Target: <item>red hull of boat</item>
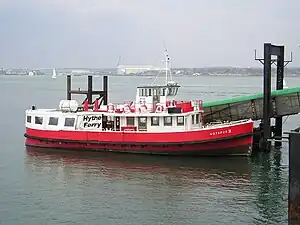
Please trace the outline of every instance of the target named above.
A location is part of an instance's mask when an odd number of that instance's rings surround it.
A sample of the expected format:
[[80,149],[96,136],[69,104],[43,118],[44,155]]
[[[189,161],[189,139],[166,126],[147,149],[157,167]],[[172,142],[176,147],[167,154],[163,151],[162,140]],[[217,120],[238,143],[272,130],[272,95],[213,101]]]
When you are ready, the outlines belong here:
[[96,151],[109,151],[135,153],[174,155],[249,155],[251,152],[253,139],[252,135],[253,129],[253,122],[239,124],[229,127],[218,128],[212,129],[187,132],[159,133],[109,132],[94,132],[72,131],[59,131],[39,130],[27,128],[25,133],[26,141],[26,145],[30,146],[48,148],[69,149],[85,151],[85,150]]

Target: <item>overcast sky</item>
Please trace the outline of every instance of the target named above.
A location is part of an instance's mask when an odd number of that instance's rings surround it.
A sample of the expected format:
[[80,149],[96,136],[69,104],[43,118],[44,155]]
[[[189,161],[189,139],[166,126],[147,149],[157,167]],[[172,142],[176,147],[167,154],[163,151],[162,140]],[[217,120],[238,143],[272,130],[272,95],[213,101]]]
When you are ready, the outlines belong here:
[[253,0],[249,1],[241,0],[79,0],[0,0],[0,67],[24,67],[31,68],[86,67],[100,68],[107,67],[116,67],[120,54],[122,58],[121,64],[152,64],[158,66],[163,58],[165,41],[172,61],[172,67],[236,66],[246,67],[251,66],[261,67],[260,63],[254,60],[254,49],[257,48],[260,57],[263,53],[263,43],[284,44],[286,48],[286,58],[289,58],[289,52],[293,50],[294,62],[289,66],[300,66],[300,31],[299,27],[300,17],[300,0]]

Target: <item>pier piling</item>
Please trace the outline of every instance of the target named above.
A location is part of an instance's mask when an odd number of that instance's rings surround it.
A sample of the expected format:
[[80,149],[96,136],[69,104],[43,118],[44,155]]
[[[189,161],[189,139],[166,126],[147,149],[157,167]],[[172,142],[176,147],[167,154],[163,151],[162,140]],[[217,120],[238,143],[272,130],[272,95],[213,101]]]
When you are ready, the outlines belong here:
[[67,100],[71,100],[71,75],[67,75]]
[[89,106],[91,103],[92,105],[93,99],[92,100],[93,93],[93,78],[90,74],[88,77],[88,88],[87,97]]
[[86,95],[86,99],[88,100],[88,104],[91,105],[93,104],[93,98],[94,94],[100,96],[96,99],[101,99],[101,103],[102,103],[105,105],[107,105],[108,99],[108,78],[107,76],[103,76],[103,90],[99,91],[100,90],[93,90],[93,76],[89,75],[88,78],[88,89],[86,90],[79,90],[81,89],[76,90],[72,90],[71,87],[71,75],[67,75],[67,100],[71,100],[72,98],[72,94]]
[[[277,71],[276,84],[276,88],[277,90],[281,90],[283,89],[284,71],[284,46],[280,46],[279,53],[279,55],[277,55]],[[277,140],[282,140],[282,116],[278,116],[275,120],[275,132],[274,130],[275,138]],[[275,141],[275,147],[280,147],[282,146],[282,142],[279,141]]]
[[300,144],[300,133],[295,131],[290,131],[292,132],[288,132],[289,136],[289,183],[288,204],[288,224],[300,224],[300,214],[299,210],[300,206],[300,172],[299,174],[300,166],[300,150],[299,152]]
[[109,77],[105,76],[103,78],[103,89],[104,93],[103,100],[103,104],[106,105],[108,104],[108,78]]
[[[274,129],[271,129],[271,120],[270,122],[272,111],[272,102],[273,100],[271,94],[271,65],[274,64],[277,66],[276,85],[276,89],[279,90],[283,89],[284,68],[292,59],[289,61],[284,61],[284,46],[277,46],[270,43],[264,43],[264,58],[260,59],[256,58],[256,50],[255,53],[255,60],[259,61],[264,65],[263,76],[264,81],[263,84],[263,120],[261,121],[262,131],[261,129],[262,134],[260,142],[260,148],[265,151],[269,151],[271,146],[270,139],[275,136],[276,141],[275,142],[275,146],[280,147],[282,143],[280,140],[282,139],[282,116],[277,116],[275,111],[275,124]],[[271,57],[272,55],[277,56],[277,59],[272,59]],[[274,135],[271,134],[274,133]]]

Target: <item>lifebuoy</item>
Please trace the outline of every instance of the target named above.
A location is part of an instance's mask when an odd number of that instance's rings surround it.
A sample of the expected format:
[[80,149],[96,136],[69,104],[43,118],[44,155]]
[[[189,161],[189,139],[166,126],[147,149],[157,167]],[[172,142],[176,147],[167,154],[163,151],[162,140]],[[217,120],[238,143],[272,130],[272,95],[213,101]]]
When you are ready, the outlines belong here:
[[135,111],[135,103],[133,102],[132,101],[129,105],[130,111],[134,113]]
[[125,104],[123,108],[123,112],[125,113],[129,113],[131,111],[129,105],[127,104]]
[[161,104],[157,105],[156,106],[155,112],[157,113],[159,113],[163,112],[164,108],[163,105],[159,105]]
[[147,110],[147,106],[146,105],[142,105],[139,107],[139,111],[140,113],[148,111]]
[[115,110],[114,105],[110,103],[111,104],[108,104],[107,108],[108,106],[108,110],[107,111],[111,113],[116,111]]

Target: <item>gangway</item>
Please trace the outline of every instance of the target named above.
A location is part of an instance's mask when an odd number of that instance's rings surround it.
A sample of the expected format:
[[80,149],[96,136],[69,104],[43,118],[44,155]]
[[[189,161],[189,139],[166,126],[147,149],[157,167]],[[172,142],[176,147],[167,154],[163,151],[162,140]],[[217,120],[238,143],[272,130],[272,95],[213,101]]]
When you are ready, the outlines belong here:
[[[233,98],[209,102],[204,102],[203,106],[204,110],[204,122],[208,123],[216,121],[230,121],[250,118],[254,120],[259,120],[263,119],[263,93],[253,95],[237,97]],[[271,104],[272,104],[271,117],[274,118],[282,116],[287,116],[297,114],[300,112],[300,87],[296,88],[291,88],[280,90],[273,91],[271,94],[272,101]]]

